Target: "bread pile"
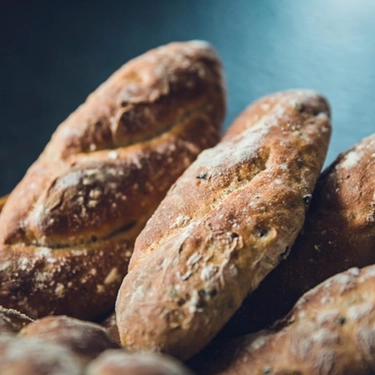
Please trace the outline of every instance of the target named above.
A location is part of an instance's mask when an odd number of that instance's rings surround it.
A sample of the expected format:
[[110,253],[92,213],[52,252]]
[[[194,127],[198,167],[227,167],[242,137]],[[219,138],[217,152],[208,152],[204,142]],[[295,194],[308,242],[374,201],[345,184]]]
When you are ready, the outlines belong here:
[[0,304],[17,309],[35,318],[53,314],[64,314],[83,319],[97,319],[112,310],[118,289],[125,275],[135,239],[174,181],[203,149],[212,146],[218,141],[225,110],[225,99],[220,62],[212,49],[202,42],[172,44],[149,52],[125,64],[103,84],[72,114],[58,127],[44,151],[9,197],[0,216],[0,255],[2,262],[0,277]]
[[193,41],[166,45],[146,53],[123,66],[92,94],[56,131],[46,148],[8,198],[0,215],[0,362],[0,374],[161,375],[218,374],[372,374],[375,370],[375,265],[375,192],[372,186],[375,179],[375,136],[369,137],[342,155],[321,174],[331,135],[330,109],[327,100],[318,93],[308,90],[292,90],[269,95],[250,105],[233,123],[220,140],[226,100],[221,63],[212,48],[205,42]]

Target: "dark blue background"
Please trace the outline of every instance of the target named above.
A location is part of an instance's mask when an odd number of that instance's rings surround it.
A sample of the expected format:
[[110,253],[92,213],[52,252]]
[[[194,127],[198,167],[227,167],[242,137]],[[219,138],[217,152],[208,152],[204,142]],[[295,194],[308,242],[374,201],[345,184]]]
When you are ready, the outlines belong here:
[[319,90],[329,98],[333,111],[334,132],[327,162],[331,162],[336,155],[375,130],[375,0],[227,0],[82,1],[0,1],[0,35],[1,40],[0,83],[0,195],[8,193],[22,177],[29,165],[36,159],[58,124],[83,101],[87,95],[127,60],[151,48],[174,40],[205,39],[213,43],[224,63],[228,87],[229,105],[226,126],[249,103],[262,95],[284,89],[304,87]]

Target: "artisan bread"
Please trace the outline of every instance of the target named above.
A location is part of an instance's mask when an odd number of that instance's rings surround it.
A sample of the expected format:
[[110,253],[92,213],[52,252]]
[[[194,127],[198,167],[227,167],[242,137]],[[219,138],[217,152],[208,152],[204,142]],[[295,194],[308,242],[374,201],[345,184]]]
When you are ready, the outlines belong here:
[[97,319],[113,309],[117,291],[126,272],[136,237],[173,182],[203,149],[214,145],[218,140],[225,109],[225,99],[220,60],[206,42],[195,41],[169,44],[151,51],[131,61],[118,70],[102,85],[65,121],[60,125],[44,151],[9,197],[0,218],[0,303],[7,307],[15,308],[36,318],[52,314],[64,314],[83,319]]
[[327,102],[317,93],[301,90],[270,95],[265,101],[271,103],[260,117],[254,117],[251,105],[232,125],[246,124],[238,134],[230,136],[214,148],[204,151],[172,187],[137,239],[128,274],[122,283],[116,305],[116,318],[122,344],[129,350],[163,351],[183,359],[188,358],[204,347],[217,333],[239,307],[243,300],[278,263],[287,253],[303,224],[306,209],[325,157],[330,136],[329,108]]
[[103,353],[95,360],[90,363],[86,371],[85,375],[192,375],[192,373],[176,360],[172,358],[162,355],[158,355],[150,353],[127,353],[122,350],[108,350]]
[[290,256],[271,272],[254,293],[248,297],[233,318],[221,333],[222,337],[243,335],[269,326],[276,320],[287,314],[302,294],[328,278],[351,267],[363,267],[375,263],[375,200],[374,196],[375,170],[374,158],[375,150],[375,133],[340,155],[322,174],[314,192],[311,205],[303,228],[291,250]]
[[83,363],[87,363],[94,359],[102,352],[108,349],[118,348],[118,345],[104,328],[97,324],[76,319],[65,316],[49,316],[36,320],[29,324],[20,331],[19,335],[23,337],[32,337],[39,338],[46,342],[59,344],[68,348],[79,357]]
[[308,292],[300,299],[287,317],[271,330],[266,330],[253,334],[217,343],[192,360],[191,365],[201,375],[253,375],[276,374],[290,375],[294,374],[309,375],[354,374],[358,375],[373,374],[375,369],[375,265],[361,269],[353,268],[334,276]]

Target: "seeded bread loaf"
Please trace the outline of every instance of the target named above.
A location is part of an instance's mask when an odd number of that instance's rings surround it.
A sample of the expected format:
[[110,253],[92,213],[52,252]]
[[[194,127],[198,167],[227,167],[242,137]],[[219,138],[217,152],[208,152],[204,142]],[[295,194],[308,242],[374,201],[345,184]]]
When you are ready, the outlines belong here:
[[84,319],[96,319],[113,309],[117,291],[126,272],[134,240],[173,182],[204,148],[213,146],[218,140],[225,109],[225,100],[220,61],[206,42],[194,41],[170,44],[151,51],[131,61],[118,70],[102,85],[64,122],[58,128],[44,151],[9,197],[0,218],[0,304],[17,309],[33,317],[40,317],[52,314],[64,314]]
[[138,238],[128,273],[121,286],[116,305],[116,318],[122,344],[130,350],[164,351],[185,360],[196,353],[210,341],[239,307],[243,300],[278,263],[287,253],[303,224],[308,199],[311,195],[325,157],[331,132],[328,103],[315,92],[301,90],[274,94],[261,101],[270,104],[260,116],[255,117],[252,105],[233,123],[232,128],[246,124],[236,135],[230,136],[214,148],[204,151],[172,187]]
[[291,250],[290,256],[271,272],[254,293],[247,298],[239,310],[221,333],[222,337],[243,335],[269,326],[276,320],[287,314],[301,295],[328,278],[351,267],[363,267],[375,263],[375,199],[374,195],[375,173],[375,135],[371,135],[340,156],[321,175],[314,192],[312,202],[303,228]]
[[346,374],[367,375],[374,374],[375,367],[375,266],[369,266],[363,269],[353,268],[334,276],[308,292],[299,300],[288,316],[273,329],[238,338],[217,343],[192,360],[191,365],[201,375],[262,375],[266,374],[301,375],[333,375]]

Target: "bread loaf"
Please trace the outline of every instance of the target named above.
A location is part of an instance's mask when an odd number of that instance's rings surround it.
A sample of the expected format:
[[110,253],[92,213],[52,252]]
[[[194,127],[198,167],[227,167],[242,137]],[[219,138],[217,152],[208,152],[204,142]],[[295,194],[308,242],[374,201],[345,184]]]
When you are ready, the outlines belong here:
[[374,374],[375,367],[375,266],[369,266],[362,269],[352,268],[329,279],[305,294],[297,303],[289,315],[272,330],[265,331],[215,344],[210,349],[203,352],[192,361],[192,365],[201,375],[253,375],[276,374],[323,375],[346,374],[367,375]]
[[314,192],[312,202],[303,228],[291,250],[290,256],[271,272],[255,292],[246,299],[239,310],[221,333],[222,337],[243,335],[269,326],[276,320],[287,314],[302,294],[328,278],[351,267],[363,267],[375,263],[375,200],[374,196],[375,172],[374,156],[375,152],[375,134],[365,139],[337,158],[331,166],[327,168],[321,176]]
[[121,350],[107,350],[89,365],[86,372],[86,375],[192,375],[192,373],[176,360],[166,356],[163,356],[150,353],[137,353],[131,354]]
[[214,145],[218,140],[225,109],[225,100],[220,61],[206,42],[193,41],[166,45],[151,51],[131,61],[118,70],[102,85],[65,121],[60,125],[44,151],[9,197],[0,218],[0,304],[17,309],[35,318],[53,314],[64,314],[84,319],[96,319],[113,309],[117,291],[126,272],[136,237],[173,182],[196,157],[201,150]]
[[65,316],[49,316],[36,320],[29,324],[20,331],[19,335],[23,337],[32,337],[39,338],[48,343],[52,343],[59,344],[68,348],[79,357],[82,363],[87,363],[94,359],[102,352],[108,349],[118,348],[118,346],[103,327],[93,323],[83,321]]
[[230,129],[243,128],[236,135],[230,136],[214,148],[204,151],[172,187],[138,238],[129,269],[120,289],[116,305],[116,318],[122,344],[130,350],[163,351],[183,359],[188,358],[201,349],[211,340],[239,307],[248,293],[256,288],[261,280],[284,258],[302,226],[307,205],[324,160],[330,136],[329,108],[325,100],[314,92],[301,90],[274,94],[262,100],[264,112],[255,117],[252,105],[234,123]]

